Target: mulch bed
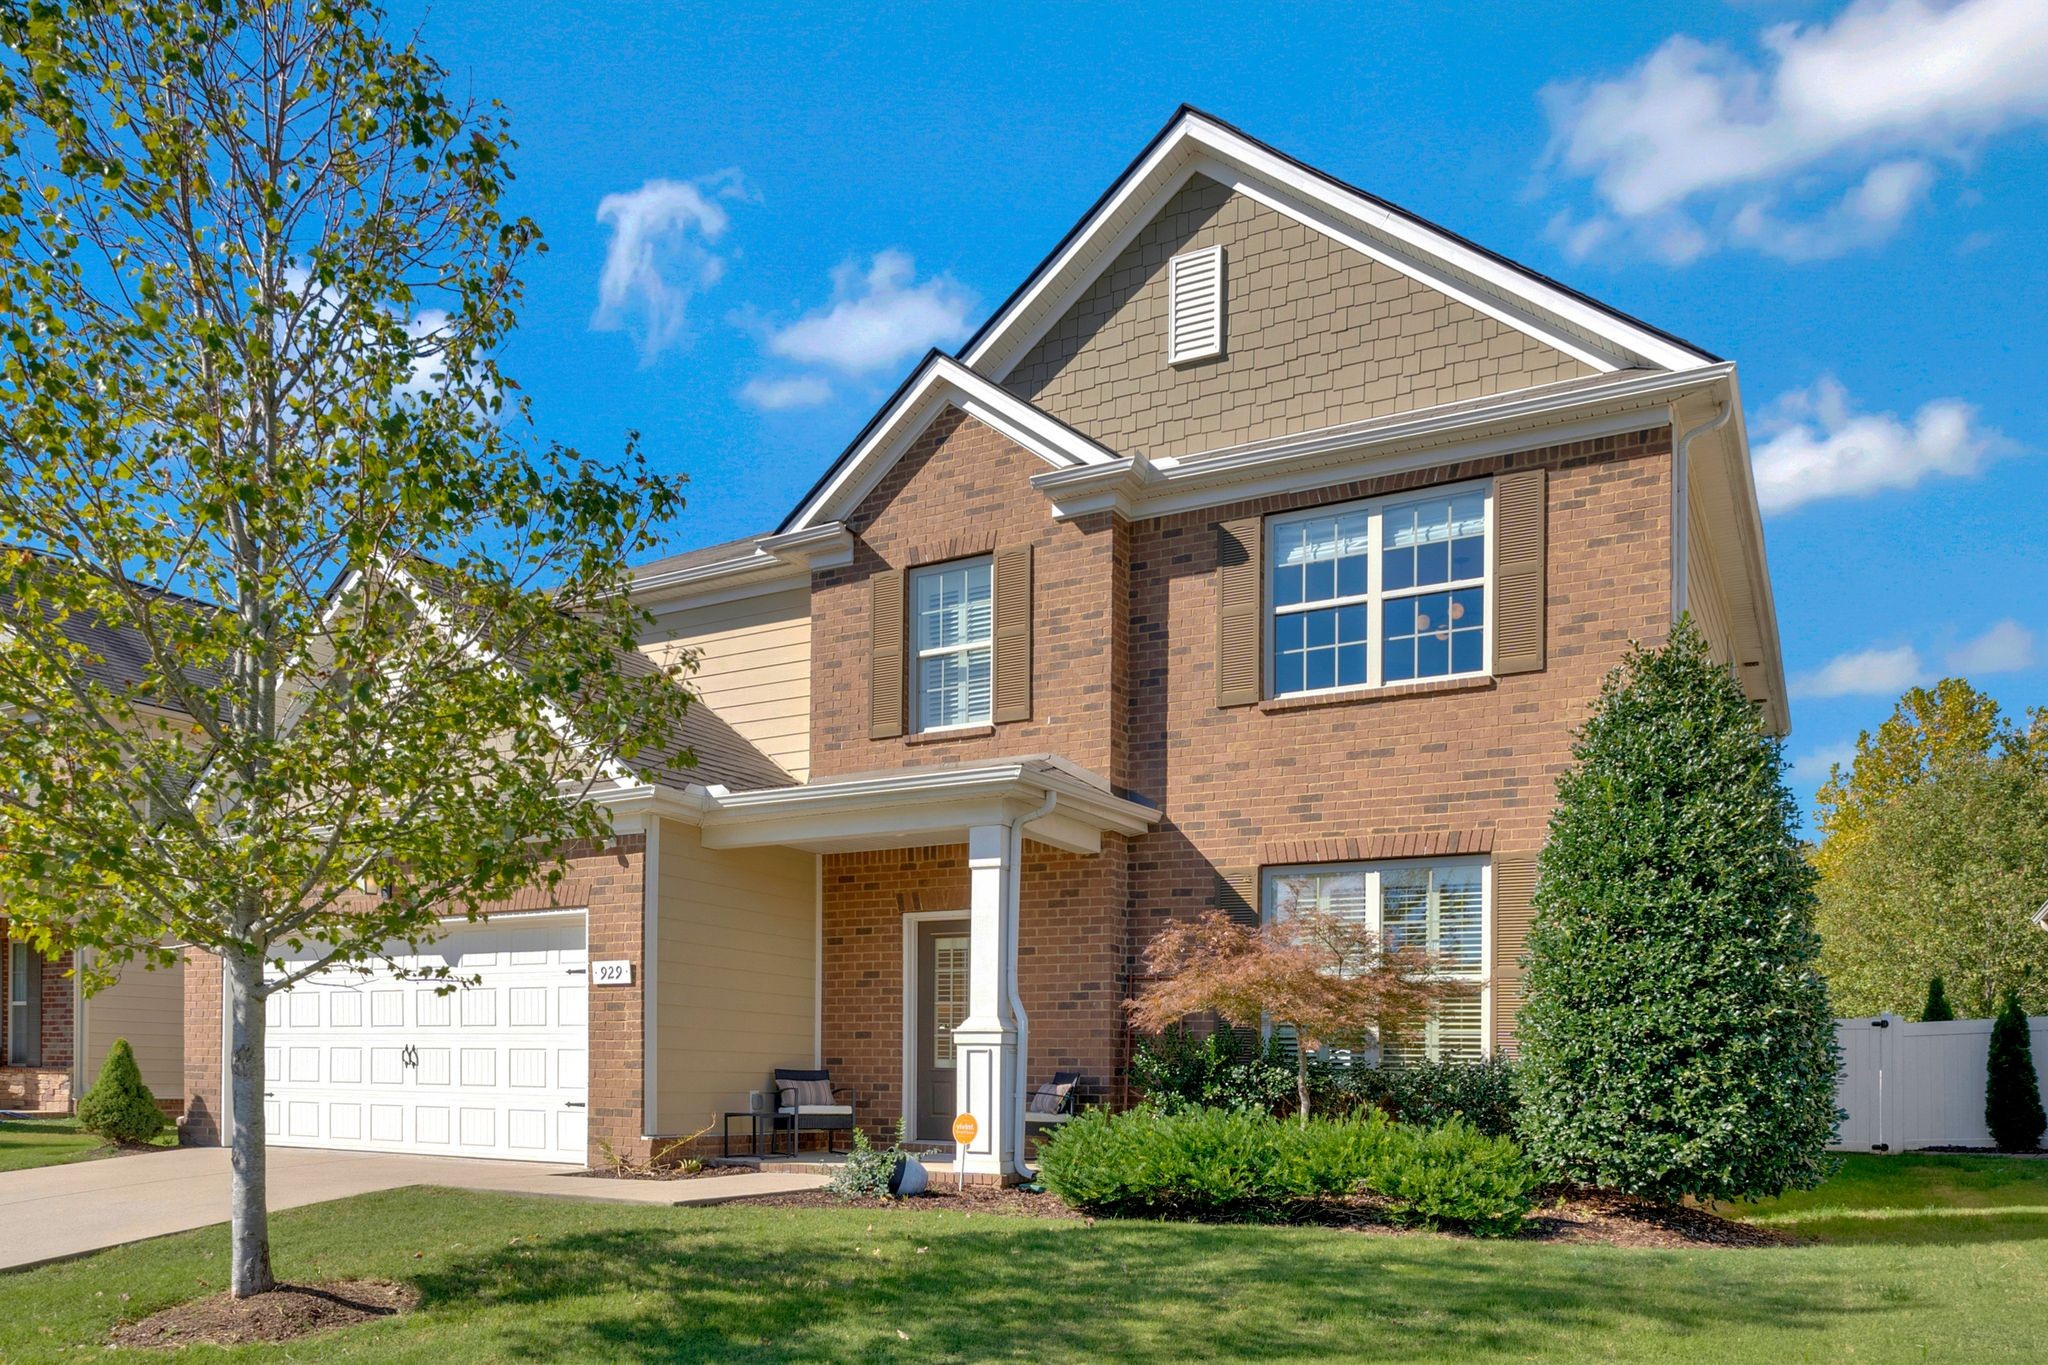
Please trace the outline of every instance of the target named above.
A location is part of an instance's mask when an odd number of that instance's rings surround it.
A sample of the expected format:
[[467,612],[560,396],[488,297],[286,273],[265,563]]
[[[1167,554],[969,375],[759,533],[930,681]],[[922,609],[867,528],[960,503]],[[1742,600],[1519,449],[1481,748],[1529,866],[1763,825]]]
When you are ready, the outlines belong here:
[[285,1342],[407,1312],[417,1304],[417,1294],[411,1287],[384,1280],[346,1280],[314,1285],[281,1285],[272,1292],[239,1300],[224,1292],[169,1308],[116,1329],[109,1344],[122,1347],[173,1347]]
[[[1656,1249],[1716,1247],[1759,1248],[1792,1245],[1796,1239],[1776,1230],[1729,1220],[1702,1209],[1660,1204],[1610,1192],[1565,1187],[1548,1191],[1518,1239]],[[1049,1193],[1031,1193],[1016,1187],[970,1186],[958,1193],[934,1179],[933,1187],[920,1196],[893,1200],[845,1201],[823,1189],[750,1198],[739,1202],[782,1207],[876,1210],[884,1212],[951,1211],[1094,1221]],[[1316,1223],[1331,1228],[1365,1235],[1406,1236],[1414,1231],[1382,1218],[1374,1201],[1364,1199],[1326,1209]]]

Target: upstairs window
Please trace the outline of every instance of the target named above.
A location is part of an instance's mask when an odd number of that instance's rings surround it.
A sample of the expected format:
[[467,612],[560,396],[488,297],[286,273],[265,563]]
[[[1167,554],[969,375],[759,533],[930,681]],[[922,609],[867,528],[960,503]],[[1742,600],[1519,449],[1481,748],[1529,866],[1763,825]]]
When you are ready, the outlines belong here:
[[912,611],[915,624],[915,729],[921,732],[992,723],[994,608],[992,560],[984,558],[915,570],[911,576]]
[[1484,673],[1488,665],[1487,592],[1488,495],[1482,484],[1420,498],[1386,499],[1273,518],[1266,535],[1270,635],[1269,690],[1276,697]]

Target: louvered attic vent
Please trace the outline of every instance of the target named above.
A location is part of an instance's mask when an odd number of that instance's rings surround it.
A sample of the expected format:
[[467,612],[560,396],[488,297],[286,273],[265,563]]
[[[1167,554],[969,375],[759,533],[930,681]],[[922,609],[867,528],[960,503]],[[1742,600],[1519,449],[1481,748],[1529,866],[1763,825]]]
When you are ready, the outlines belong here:
[[1168,358],[1170,364],[1180,364],[1222,355],[1224,335],[1223,280],[1224,262],[1223,247],[1219,245],[1177,255],[1169,261]]

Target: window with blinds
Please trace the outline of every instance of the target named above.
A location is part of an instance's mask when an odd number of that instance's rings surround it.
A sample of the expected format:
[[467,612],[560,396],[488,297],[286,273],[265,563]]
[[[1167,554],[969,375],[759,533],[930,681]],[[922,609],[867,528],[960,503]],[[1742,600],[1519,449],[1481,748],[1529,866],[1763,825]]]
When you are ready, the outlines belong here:
[[1179,364],[1222,355],[1224,342],[1223,247],[1219,245],[1179,254],[1169,260],[1168,283],[1168,363]]
[[1417,1061],[1477,1061],[1485,1055],[1488,994],[1486,866],[1483,859],[1458,859],[1435,862],[1329,865],[1267,869],[1264,878],[1262,916],[1281,921],[1305,906],[1363,924],[1393,944],[1424,948],[1441,958],[1441,972],[1458,987],[1421,1029],[1376,1039],[1364,1028],[1356,1039],[1335,1040],[1330,1050],[1332,1061],[1376,1060],[1393,1065]]
[[932,1001],[934,1038],[933,1065],[950,1069],[955,1063],[952,1033],[967,1016],[970,940],[964,936],[938,938],[934,944],[934,956]]
[[993,715],[994,633],[994,595],[992,559],[985,558],[916,570],[911,577],[912,612],[915,625],[916,673],[915,728],[920,731],[989,724]]

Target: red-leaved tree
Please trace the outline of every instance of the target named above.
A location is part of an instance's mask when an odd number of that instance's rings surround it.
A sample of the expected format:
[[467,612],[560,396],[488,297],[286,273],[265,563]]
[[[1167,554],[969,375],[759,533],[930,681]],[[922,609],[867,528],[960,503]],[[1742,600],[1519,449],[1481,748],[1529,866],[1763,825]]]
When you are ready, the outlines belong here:
[[1212,1012],[1234,1027],[1259,1028],[1268,1023],[1292,1027],[1296,1037],[1297,1096],[1301,1123],[1309,1119],[1308,1053],[1326,1042],[1368,1029],[1399,1029],[1426,1017],[1448,988],[1434,975],[1437,959],[1421,949],[1391,944],[1358,922],[1320,910],[1306,908],[1286,918],[1259,926],[1241,924],[1218,910],[1167,928],[1154,938],[1144,957],[1151,980],[1127,1006],[1136,1027],[1156,1033],[1196,1013]]

